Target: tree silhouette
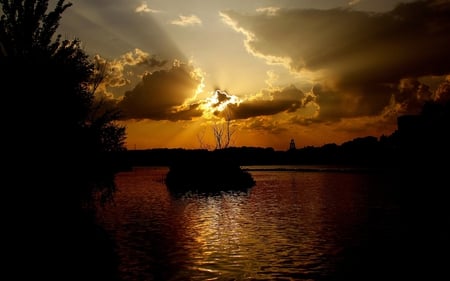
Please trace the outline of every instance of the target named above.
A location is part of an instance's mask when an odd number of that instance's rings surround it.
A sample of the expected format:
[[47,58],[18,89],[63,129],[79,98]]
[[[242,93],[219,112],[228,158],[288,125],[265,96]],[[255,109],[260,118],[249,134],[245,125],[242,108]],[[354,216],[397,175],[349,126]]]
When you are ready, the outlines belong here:
[[236,131],[236,128],[232,128],[231,125],[232,120],[231,115],[228,108],[224,114],[225,118],[224,133],[224,137],[222,141],[221,140],[222,148],[227,148],[232,144],[232,140],[234,135]]
[[222,123],[216,123],[212,128],[214,136],[215,144],[215,149],[223,149],[228,148],[232,143],[234,133],[235,135],[236,129],[231,127],[231,123],[232,121],[230,112],[227,109],[226,112],[222,113],[225,121]]
[[0,23],[0,36],[2,55],[12,57],[28,57],[37,55],[48,52],[55,52],[59,47],[60,35],[52,42],[53,37],[59,25],[59,21],[63,12],[73,4],[64,2],[66,0],[59,0],[56,5],[55,9],[47,14],[48,0],[28,1],[1,0],[3,14]]
[[[61,0],[57,1],[52,11],[48,12],[49,0],[0,0],[1,9],[0,30],[0,70],[2,86],[3,148],[9,152],[3,160],[9,185],[3,191],[11,191],[10,200],[14,207],[27,208],[14,219],[14,239],[18,240],[16,252],[24,253],[20,261],[36,279],[41,275],[47,280],[59,279],[70,280],[113,280],[113,276],[107,276],[103,270],[112,256],[106,255],[98,248],[106,243],[103,232],[93,225],[92,208],[86,208],[99,199],[111,198],[114,190],[114,176],[119,167],[115,155],[124,149],[125,127],[115,123],[121,112],[107,109],[95,99],[95,90],[106,73],[94,63],[84,50],[78,38],[62,40],[61,35],[55,35],[63,12],[73,4]],[[14,272],[17,279],[28,272]],[[44,258],[41,253],[46,253]]]
[[21,121],[10,122],[8,130],[14,138],[10,145],[23,152],[31,158],[45,154],[45,158],[53,160],[54,167],[64,165],[73,172],[64,171],[58,175],[77,178],[77,185],[72,195],[84,201],[90,201],[94,192],[100,191],[110,195],[111,184],[96,184],[100,173],[111,172],[104,165],[112,166],[110,161],[104,161],[104,154],[124,150],[125,128],[116,123],[120,113],[114,110],[106,110],[101,102],[97,102],[94,98],[95,91],[106,74],[105,69],[92,61],[83,49],[80,39],[61,40],[61,35],[55,35],[62,13],[73,4],[61,0],[57,2],[53,11],[47,13],[48,1],[37,0],[33,1],[15,1],[1,0],[3,14],[0,21],[0,63],[5,89],[9,89],[6,96],[9,105],[20,109],[20,120],[32,120],[25,130]]
[[205,139],[206,129],[203,129],[197,133],[197,139],[199,143],[201,149],[210,150],[213,146],[215,150],[219,150],[228,148],[233,145],[234,139],[234,135],[236,132],[236,127],[233,127],[231,113],[227,110],[221,113],[221,117],[224,119],[216,122],[211,126],[211,130],[213,135],[214,145],[207,144],[204,139]]

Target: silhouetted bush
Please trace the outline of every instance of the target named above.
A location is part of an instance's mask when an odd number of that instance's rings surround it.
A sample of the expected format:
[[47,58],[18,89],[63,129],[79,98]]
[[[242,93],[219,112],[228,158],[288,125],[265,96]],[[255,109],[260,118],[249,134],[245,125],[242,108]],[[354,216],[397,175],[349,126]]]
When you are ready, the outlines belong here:
[[226,154],[221,154],[221,149],[213,152],[203,151],[202,152],[196,151],[195,157],[189,157],[189,152],[173,160],[169,166],[169,172],[167,173],[165,182],[169,190],[176,192],[190,191],[207,192],[211,192],[235,190],[245,190],[252,187],[255,183],[250,173],[242,169],[239,164]]

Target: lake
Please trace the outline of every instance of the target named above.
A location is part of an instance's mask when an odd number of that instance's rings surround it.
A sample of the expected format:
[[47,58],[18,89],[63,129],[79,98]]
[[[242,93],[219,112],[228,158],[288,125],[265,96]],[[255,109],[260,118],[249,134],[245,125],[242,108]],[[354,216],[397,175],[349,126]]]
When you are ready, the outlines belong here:
[[174,195],[169,193],[164,183],[168,167],[136,167],[131,171],[119,173],[116,178],[117,187],[114,202],[108,204],[98,212],[99,222],[115,241],[120,261],[119,273],[122,280],[375,280],[380,277],[384,280],[394,279],[402,274],[397,260],[404,259],[403,229],[399,201],[391,193],[394,183],[386,176],[375,173],[356,171],[343,172],[325,167],[310,167],[306,169],[266,169],[249,166],[249,170],[256,182],[255,186],[244,192],[224,192],[217,194],[198,194],[192,193]]

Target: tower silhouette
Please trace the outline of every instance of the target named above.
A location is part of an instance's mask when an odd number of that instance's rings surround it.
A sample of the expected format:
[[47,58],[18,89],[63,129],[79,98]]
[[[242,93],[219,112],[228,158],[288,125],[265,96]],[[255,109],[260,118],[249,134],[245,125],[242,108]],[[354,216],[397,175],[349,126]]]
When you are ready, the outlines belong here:
[[289,150],[295,150],[296,148],[295,144],[294,139],[291,139],[289,147]]

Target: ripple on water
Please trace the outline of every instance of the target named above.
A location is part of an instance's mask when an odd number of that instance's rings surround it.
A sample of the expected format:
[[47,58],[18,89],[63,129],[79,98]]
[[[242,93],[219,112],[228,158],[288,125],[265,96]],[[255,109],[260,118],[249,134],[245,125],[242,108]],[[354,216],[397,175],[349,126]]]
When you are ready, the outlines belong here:
[[120,173],[116,178],[117,188],[114,204],[107,206],[101,211],[100,220],[116,240],[124,280],[213,280],[272,279],[316,280],[334,274],[336,264],[351,238],[363,241],[364,235],[361,226],[366,220],[367,198],[362,174],[340,173],[308,173],[277,171],[255,171],[251,172],[257,184],[247,192],[226,192],[214,195],[188,194],[181,196],[172,196],[167,190],[163,181],[167,168],[137,168],[132,171]]

